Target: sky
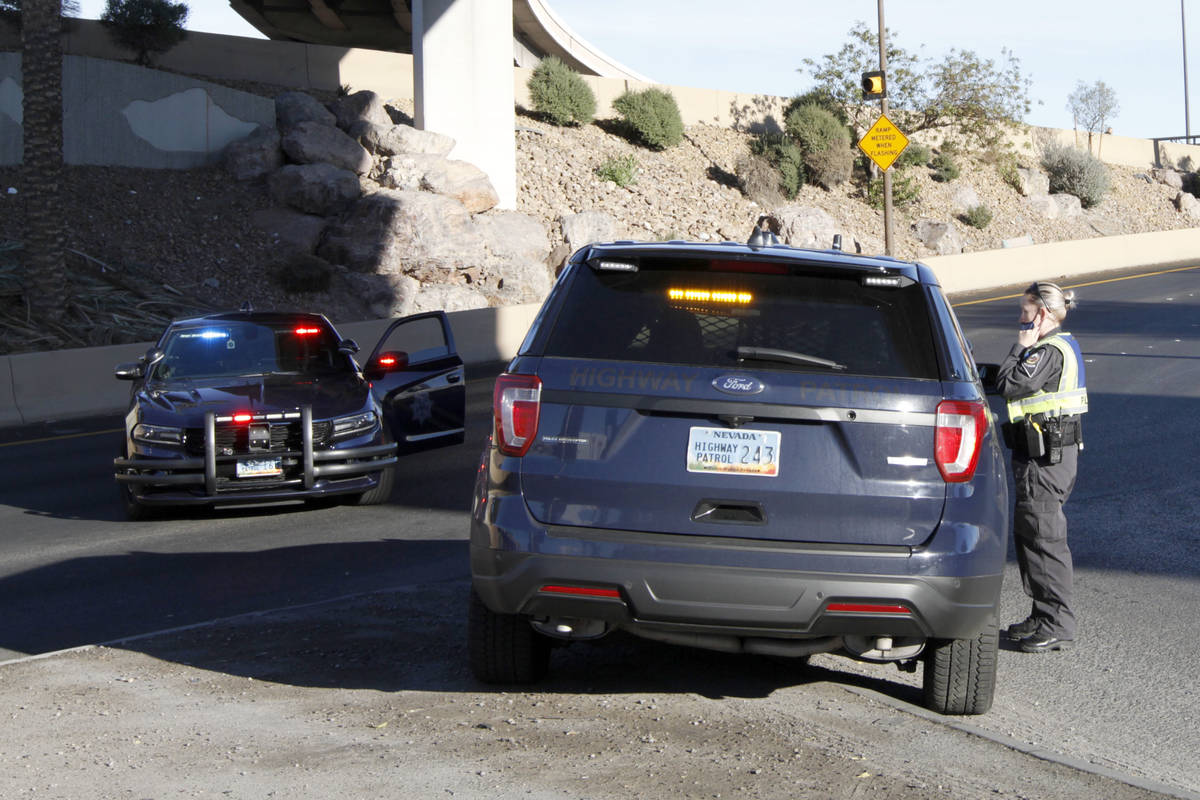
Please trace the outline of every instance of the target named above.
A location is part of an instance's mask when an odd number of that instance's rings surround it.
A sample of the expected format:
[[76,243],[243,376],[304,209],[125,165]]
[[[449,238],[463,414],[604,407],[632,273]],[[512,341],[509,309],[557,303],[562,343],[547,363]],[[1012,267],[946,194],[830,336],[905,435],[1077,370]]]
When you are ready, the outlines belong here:
[[[1005,46],[1019,59],[1022,74],[1031,79],[1032,110],[1025,122],[1050,127],[1071,128],[1066,99],[1078,82],[1102,81],[1115,91],[1120,108],[1110,123],[1115,134],[1144,138],[1184,135],[1185,127],[1181,0],[1007,0],[1002,3],[981,3],[958,0],[886,0],[885,19],[895,44],[934,60],[953,47],[1001,62]],[[555,14],[580,37],[638,73],[664,84],[791,96],[812,88],[811,77],[800,70],[805,56],[818,59],[841,48],[856,20],[876,28],[879,0],[794,0],[743,4],[722,0],[547,0]],[[190,0],[189,29],[243,36],[260,35],[221,0]],[[1200,0],[1184,0],[1189,47],[1190,133],[1200,133]],[[104,0],[81,0],[82,17],[97,18],[104,9]]]

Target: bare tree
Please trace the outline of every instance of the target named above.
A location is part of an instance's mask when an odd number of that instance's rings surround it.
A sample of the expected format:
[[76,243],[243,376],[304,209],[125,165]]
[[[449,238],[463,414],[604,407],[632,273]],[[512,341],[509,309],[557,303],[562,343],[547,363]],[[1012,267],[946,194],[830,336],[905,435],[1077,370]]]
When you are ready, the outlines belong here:
[[1068,97],[1067,109],[1072,113],[1076,131],[1081,125],[1088,133],[1088,149],[1091,153],[1092,139],[1094,134],[1098,134],[1096,153],[1099,157],[1102,141],[1102,137],[1108,128],[1108,123],[1119,114],[1119,104],[1114,90],[1099,80],[1089,86],[1079,80],[1075,89]]

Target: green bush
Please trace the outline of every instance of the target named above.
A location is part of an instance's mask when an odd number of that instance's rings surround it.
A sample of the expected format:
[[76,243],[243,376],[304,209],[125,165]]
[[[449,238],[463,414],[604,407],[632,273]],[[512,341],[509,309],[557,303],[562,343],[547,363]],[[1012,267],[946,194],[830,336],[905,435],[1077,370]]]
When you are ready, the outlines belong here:
[[747,197],[765,208],[771,208],[779,204],[784,198],[782,191],[780,170],[763,155],[747,155],[740,158],[735,166],[735,171],[739,190]]
[[823,186],[828,189],[849,180],[853,166],[854,156],[850,148],[850,137],[847,128],[828,109],[810,104],[797,107],[785,117],[785,128],[788,136],[799,148],[803,155],[805,171],[809,182]]
[[683,125],[680,111],[673,95],[664,90],[652,88],[639,92],[627,91],[613,101],[613,107],[622,117],[639,141],[653,149],[664,149],[677,145],[683,138]]
[[898,169],[903,169],[911,167],[921,167],[927,165],[931,160],[933,155],[931,149],[924,145],[910,142],[893,164]]
[[[892,177],[892,202],[894,207],[898,208],[908,206],[920,200],[920,187],[914,178],[909,175],[898,174]],[[867,188],[867,204],[880,211],[884,206],[883,178],[871,180]]]
[[1111,185],[1107,169],[1101,161],[1088,153],[1069,146],[1051,142],[1043,151],[1041,159],[1042,166],[1048,175],[1051,193],[1066,193],[1078,197],[1082,207],[1089,208],[1099,203]]
[[763,157],[778,170],[779,189],[788,200],[794,198],[805,181],[805,170],[803,153],[797,145],[782,134],[765,134],[752,141],[751,152]]
[[933,170],[931,176],[935,181],[942,182],[948,182],[960,176],[960,169],[949,152],[943,151],[934,156],[930,164]]
[[967,224],[975,228],[982,230],[989,225],[993,218],[993,213],[983,204],[970,207],[961,218]]
[[100,19],[115,44],[136,53],[136,63],[145,66],[151,64],[151,54],[165,53],[186,37],[185,25],[189,11],[185,3],[173,3],[168,0],[109,0]]
[[845,106],[835,98],[830,90],[823,88],[815,88],[805,93],[793,97],[784,108],[783,113],[784,120],[794,111],[805,105],[813,105],[823,108],[828,111],[844,126],[849,126],[849,119]]
[[584,125],[591,122],[596,112],[596,101],[594,93],[584,80],[555,56],[546,56],[534,70],[527,85],[534,110],[543,115],[553,124],[561,126],[572,124]]
[[1021,180],[1017,171],[1019,164],[1017,157],[1011,153],[998,159],[996,165],[997,172],[1002,181],[1016,191],[1021,193]]
[[603,162],[595,171],[596,175],[603,180],[611,181],[624,188],[635,183],[637,178],[638,163],[635,157],[630,155],[612,157]]

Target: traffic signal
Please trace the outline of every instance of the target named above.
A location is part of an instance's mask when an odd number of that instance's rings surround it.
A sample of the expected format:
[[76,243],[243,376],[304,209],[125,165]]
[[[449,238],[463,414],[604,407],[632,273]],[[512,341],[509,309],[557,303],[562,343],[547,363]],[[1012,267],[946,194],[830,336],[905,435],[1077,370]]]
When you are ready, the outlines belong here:
[[862,97],[864,100],[869,99],[879,99],[886,96],[886,83],[883,71],[872,71],[863,73],[862,78]]

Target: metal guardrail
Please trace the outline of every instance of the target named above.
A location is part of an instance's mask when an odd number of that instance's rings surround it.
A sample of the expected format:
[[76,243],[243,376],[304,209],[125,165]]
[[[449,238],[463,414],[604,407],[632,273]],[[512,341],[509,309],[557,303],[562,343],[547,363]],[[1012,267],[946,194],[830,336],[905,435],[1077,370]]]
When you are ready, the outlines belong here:
[[1192,134],[1190,135],[1167,137],[1156,137],[1152,138],[1154,153],[1154,160],[1155,166],[1161,168],[1162,166],[1160,154],[1160,142],[1178,142],[1191,145],[1200,144],[1200,134]]

